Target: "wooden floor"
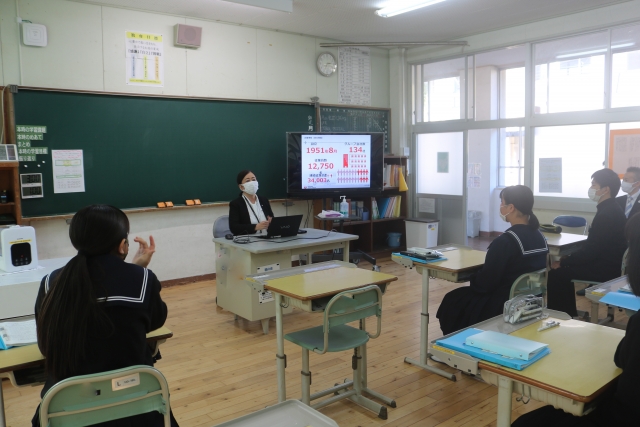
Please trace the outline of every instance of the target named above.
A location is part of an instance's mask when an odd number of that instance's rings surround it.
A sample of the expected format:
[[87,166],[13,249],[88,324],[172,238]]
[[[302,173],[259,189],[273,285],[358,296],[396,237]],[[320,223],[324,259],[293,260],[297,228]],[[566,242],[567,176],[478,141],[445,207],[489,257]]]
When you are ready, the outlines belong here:
[[[161,347],[163,358],[155,365],[167,376],[171,389],[171,406],[181,427],[212,426],[276,403],[275,321],[271,321],[271,331],[264,336],[259,322],[235,321],[232,314],[217,307],[215,280],[163,289],[162,295],[169,308],[168,327],[173,330],[175,336]],[[399,276],[399,280],[391,284],[383,300],[383,325],[381,337],[369,343],[369,387],[397,400],[397,408],[388,408],[389,420],[383,421],[371,412],[349,402],[339,402],[320,410],[343,427],[356,426],[445,426],[450,427],[495,426],[497,398],[497,389],[472,378],[456,373],[457,381],[453,382],[404,363],[404,356],[418,358],[419,340],[421,282],[420,275],[384,259],[380,264],[383,272]],[[331,386],[351,375],[351,352],[311,356],[312,393]],[[27,426],[39,401],[40,387],[13,388],[5,379],[3,386],[8,427]],[[285,349],[288,357],[287,382],[287,397],[299,398],[301,359],[299,347],[286,342]],[[442,336],[435,314],[444,294],[459,285],[439,280],[431,280],[429,338]],[[285,333],[316,325],[321,321],[320,316],[295,310],[284,318]],[[516,401],[514,394],[512,419],[539,406],[533,401],[526,405]],[[588,307],[587,299],[580,297],[579,304],[584,310]],[[447,371],[456,372],[444,365],[436,364]],[[627,320],[618,313],[616,320]]]

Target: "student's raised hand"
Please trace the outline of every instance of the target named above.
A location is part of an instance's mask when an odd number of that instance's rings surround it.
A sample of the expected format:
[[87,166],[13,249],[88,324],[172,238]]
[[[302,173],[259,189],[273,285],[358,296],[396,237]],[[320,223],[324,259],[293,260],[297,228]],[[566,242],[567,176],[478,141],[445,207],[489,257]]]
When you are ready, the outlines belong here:
[[555,261],[551,263],[550,268],[555,270],[561,267],[561,265],[560,261]]
[[155,242],[153,237],[149,235],[149,245],[143,238],[135,237],[134,242],[137,242],[139,245],[138,249],[132,261],[132,263],[146,268],[150,262],[152,257],[155,252]]

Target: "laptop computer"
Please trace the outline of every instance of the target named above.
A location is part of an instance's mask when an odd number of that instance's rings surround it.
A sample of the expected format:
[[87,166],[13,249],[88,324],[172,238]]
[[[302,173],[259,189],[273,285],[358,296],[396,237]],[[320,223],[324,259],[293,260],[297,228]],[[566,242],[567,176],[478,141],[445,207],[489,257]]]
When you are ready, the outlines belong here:
[[303,217],[303,215],[294,215],[290,216],[273,217],[267,231],[267,235],[255,236],[264,239],[271,239],[275,238],[296,236]]

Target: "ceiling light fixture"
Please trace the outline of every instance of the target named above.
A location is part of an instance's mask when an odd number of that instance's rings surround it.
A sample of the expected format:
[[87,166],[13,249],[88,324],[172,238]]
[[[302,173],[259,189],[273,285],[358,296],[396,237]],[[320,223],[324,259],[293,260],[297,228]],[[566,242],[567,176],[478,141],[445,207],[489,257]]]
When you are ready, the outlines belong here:
[[375,13],[380,16],[385,18],[392,17],[397,15],[415,10],[438,3],[445,1],[446,0],[404,0],[402,1],[396,1],[388,6],[376,11]]
[[268,9],[285,12],[292,13],[293,9],[292,4],[294,0],[224,0],[224,1],[242,4]]

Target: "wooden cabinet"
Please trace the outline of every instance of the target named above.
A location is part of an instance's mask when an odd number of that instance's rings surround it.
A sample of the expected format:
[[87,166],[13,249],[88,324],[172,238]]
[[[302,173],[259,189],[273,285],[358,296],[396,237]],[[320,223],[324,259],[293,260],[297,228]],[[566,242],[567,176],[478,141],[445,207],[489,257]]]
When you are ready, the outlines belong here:
[[[359,239],[350,243],[351,250],[360,250],[375,257],[387,257],[393,252],[406,249],[405,220],[408,214],[408,191],[400,192],[398,187],[385,187],[383,194],[377,197],[351,197],[351,200],[363,201],[365,209],[369,211],[369,219],[365,221],[344,221],[344,233],[359,235]],[[373,199],[400,196],[400,216],[395,218],[372,219],[372,211]],[[315,199],[313,205],[313,216],[318,215],[323,209],[333,209],[333,199]],[[406,167],[408,158],[399,156],[385,156],[385,165],[397,165]],[[328,229],[332,228],[339,230],[339,222],[321,221],[314,218],[314,228],[321,229]],[[387,237],[389,232],[396,232],[402,235],[399,248],[392,248],[388,246]]]
[[20,190],[18,168],[18,162],[0,162],[0,193],[5,190],[7,190],[8,198],[8,203],[4,204],[0,203],[0,215],[3,216],[8,214],[14,217],[16,222],[15,223],[20,225],[22,219],[20,199]]

